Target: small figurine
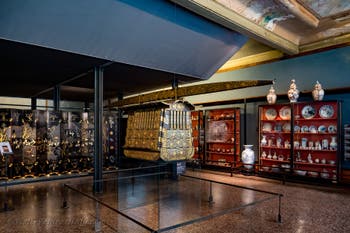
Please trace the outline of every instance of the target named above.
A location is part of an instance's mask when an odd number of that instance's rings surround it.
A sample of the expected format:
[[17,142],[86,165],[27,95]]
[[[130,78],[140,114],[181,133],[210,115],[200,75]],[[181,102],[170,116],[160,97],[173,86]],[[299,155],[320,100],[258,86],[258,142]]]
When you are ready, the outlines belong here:
[[314,91],[313,89],[312,94],[314,101],[322,101],[324,96],[324,90],[322,89],[322,85],[318,82],[320,81],[316,81],[316,83],[314,87]]

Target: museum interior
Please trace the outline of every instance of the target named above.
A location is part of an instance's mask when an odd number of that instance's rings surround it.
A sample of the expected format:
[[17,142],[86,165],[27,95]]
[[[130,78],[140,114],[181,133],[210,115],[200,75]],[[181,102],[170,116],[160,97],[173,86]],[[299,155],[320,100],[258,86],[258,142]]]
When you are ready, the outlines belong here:
[[0,4],[0,63],[2,80],[0,97],[0,232],[172,232],[350,232],[350,91],[350,2],[346,0],[321,1],[307,0],[152,0],[145,1],[115,0],[37,1],[3,0]]

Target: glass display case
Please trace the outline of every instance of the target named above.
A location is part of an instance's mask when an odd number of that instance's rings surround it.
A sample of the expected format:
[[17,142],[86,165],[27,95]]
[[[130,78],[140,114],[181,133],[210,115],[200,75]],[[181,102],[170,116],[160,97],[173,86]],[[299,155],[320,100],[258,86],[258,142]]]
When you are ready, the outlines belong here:
[[[94,121],[92,112],[75,112],[36,110],[0,109],[0,142],[9,142],[12,148],[13,154],[7,156],[7,162],[2,154],[0,157],[0,179],[34,178],[38,177],[87,172],[92,172],[93,167],[94,147]],[[117,115],[110,112],[104,114],[103,143],[105,160],[103,165],[104,169],[116,166],[117,140],[116,136],[117,126],[116,121]]]
[[300,177],[305,177],[316,178],[326,180],[337,181],[339,172],[339,160],[341,147],[339,138],[339,127],[340,123],[339,114],[339,103],[335,101],[321,101],[319,102],[306,102],[287,104],[265,105],[259,107],[259,133],[260,147],[259,151],[260,171],[274,173],[282,173]]
[[205,117],[206,121],[205,126],[205,159],[204,163],[208,165],[212,165],[224,167],[236,167],[240,165],[240,108],[231,108],[229,109],[225,109],[207,110],[205,113]]

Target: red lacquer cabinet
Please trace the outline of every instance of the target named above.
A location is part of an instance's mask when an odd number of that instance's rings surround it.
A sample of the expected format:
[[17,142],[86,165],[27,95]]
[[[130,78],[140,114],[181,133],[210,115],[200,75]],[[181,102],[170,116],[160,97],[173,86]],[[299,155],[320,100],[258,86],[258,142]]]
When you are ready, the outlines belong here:
[[306,102],[282,104],[270,105],[264,105],[259,107],[259,138],[260,142],[259,153],[260,171],[272,173],[281,173],[295,176],[300,178],[338,181],[339,171],[339,159],[341,154],[340,135],[340,104],[336,101],[320,101],[318,102]]
[[207,110],[205,113],[206,117],[205,128],[205,159],[204,163],[207,165],[211,165],[225,167],[236,167],[240,165],[240,108],[230,108],[228,109],[223,109]]
[[192,127],[193,145],[195,150],[192,159],[197,160],[203,160],[204,144],[204,112],[200,110],[198,111],[191,111]]

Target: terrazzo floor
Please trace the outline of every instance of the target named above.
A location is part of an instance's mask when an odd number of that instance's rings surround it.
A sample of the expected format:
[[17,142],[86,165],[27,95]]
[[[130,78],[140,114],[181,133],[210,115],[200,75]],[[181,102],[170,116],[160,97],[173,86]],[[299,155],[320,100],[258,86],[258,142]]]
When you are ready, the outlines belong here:
[[[107,191],[95,197],[108,205],[101,204],[71,190],[67,191],[68,208],[62,208],[63,194],[63,185],[68,184],[87,194],[91,194],[91,177],[77,178],[65,180],[16,185],[8,187],[8,204],[15,209],[11,211],[0,212],[0,232],[98,232],[138,232],[151,232],[127,218],[135,219],[148,227],[154,229],[162,228],[212,214],[216,215],[205,220],[166,231],[170,233],[207,232],[294,232],[328,232],[350,232],[350,187],[336,186],[322,186],[291,183],[282,184],[280,181],[251,176],[235,175],[231,178],[229,174],[208,171],[196,172],[188,170],[186,174],[216,181],[283,194],[281,209],[282,223],[277,222],[278,206],[278,198],[265,199],[270,195],[249,190],[233,188],[222,185],[213,184],[212,189],[213,203],[208,202],[209,191],[207,184],[198,186],[191,181],[182,178],[178,180],[160,184],[160,189],[168,192],[160,192],[154,184],[146,181],[136,182],[131,186],[122,188],[121,184],[117,185],[107,185]],[[0,187],[1,192],[0,203],[2,208],[5,198],[5,187]],[[121,210],[121,214],[117,214],[113,209]],[[245,204],[245,208],[236,208]]]

